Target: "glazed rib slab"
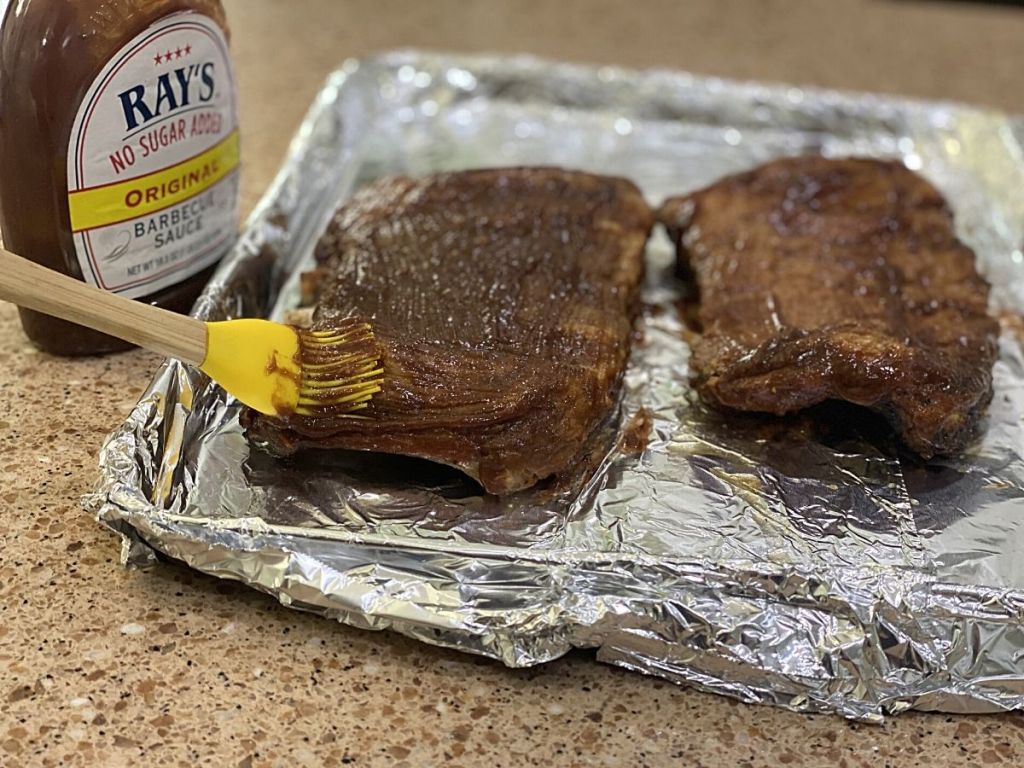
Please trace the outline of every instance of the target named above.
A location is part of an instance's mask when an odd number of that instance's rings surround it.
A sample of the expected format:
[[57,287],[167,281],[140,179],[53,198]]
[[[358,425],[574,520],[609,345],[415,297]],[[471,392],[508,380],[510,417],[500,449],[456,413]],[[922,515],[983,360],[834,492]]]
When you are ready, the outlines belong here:
[[316,247],[317,270],[305,280],[315,306],[313,327],[329,328],[346,318],[359,318],[372,323],[384,371],[383,391],[375,395],[363,419],[270,419],[251,412],[246,418],[249,437],[275,454],[289,454],[306,447],[355,449],[420,457],[460,468],[493,494],[511,493],[568,470],[579,457],[592,433],[613,411],[627,358],[643,268],[643,251],[654,218],[637,188],[626,180],[551,168],[513,168],[446,173],[419,179],[396,177],[375,182],[339,209]]
[[992,394],[992,369],[997,353],[998,324],[987,314],[988,284],[976,273],[974,253],[954,236],[952,213],[938,190],[898,162],[800,157],[780,160],[722,180],[694,194],[668,200],[658,214],[678,246],[680,268],[693,274],[699,294],[700,335],[691,352],[696,387],[708,402],[731,409],[784,414],[835,398],[868,407],[885,415],[908,447],[923,457],[961,452],[974,435]]

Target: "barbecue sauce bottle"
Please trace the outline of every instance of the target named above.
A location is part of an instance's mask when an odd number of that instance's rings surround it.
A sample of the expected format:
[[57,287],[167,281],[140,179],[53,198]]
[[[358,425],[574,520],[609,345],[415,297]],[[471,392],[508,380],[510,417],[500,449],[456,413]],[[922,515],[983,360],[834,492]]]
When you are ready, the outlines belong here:
[[[180,312],[187,312],[237,233],[239,151],[233,73],[229,57],[225,13],[219,0],[12,0],[0,31],[0,228],[6,248],[50,268],[121,295]],[[29,338],[44,351],[64,355],[96,354],[127,348],[126,343],[67,322],[21,308],[22,325]]]

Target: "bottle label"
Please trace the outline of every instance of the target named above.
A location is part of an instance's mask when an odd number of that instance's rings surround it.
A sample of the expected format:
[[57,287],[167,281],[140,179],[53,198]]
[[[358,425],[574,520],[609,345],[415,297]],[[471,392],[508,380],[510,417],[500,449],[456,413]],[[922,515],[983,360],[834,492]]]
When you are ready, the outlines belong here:
[[111,58],[86,93],[73,126],[67,160],[70,217],[76,252],[86,282],[134,299],[180,282],[218,260],[237,233],[239,144],[233,75],[226,40],[220,27],[207,16],[187,12],[170,15],[143,31]]

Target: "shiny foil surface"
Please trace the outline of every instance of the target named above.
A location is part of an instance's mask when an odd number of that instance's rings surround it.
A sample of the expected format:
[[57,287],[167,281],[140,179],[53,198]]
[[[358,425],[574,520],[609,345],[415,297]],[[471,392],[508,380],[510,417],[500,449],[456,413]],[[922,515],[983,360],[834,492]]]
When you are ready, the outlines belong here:
[[976,713],[1024,707],[1024,329],[1014,311],[1024,309],[1024,125],[1015,119],[965,106],[727,81],[681,73],[572,66],[524,58],[470,57],[400,52],[346,64],[328,80],[292,145],[288,160],[196,309],[204,319],[281,315],[298,302],[297,276],[334,207],[363,184],[382,176],[501,165],[550,164],[630,177],[653,204],[775,157],[801,153],[898,157],[938,185],[956,211],[958,234],[977,251],[982,271],[993,284],[992,311],[1005,320],[995,390],[983,437],[963,458],[922,464],[903,455],[874,420],[828,409],[786,419],[717,416],[703,407],[688,386],[688,350],[668,238],[658,229],[650,241],[644,311],[608,453],[572,493],[538,489],[502,499],[485,496],[458,472],[401,457],[314,451],[278,461],[250,448],[238,424],[239,406],[201,374],[173,361],[163,366],[128,420],[111,435],[101,454],[102,481],[87,504],[124,539],[124,562],[148,566],[164,555],[218,577],[240,580],[290,605],[367,629],[392,629],[430,643],[494,657],[513,667],[540,664],[576,647],[596,649],[598,659],[740,699],[872,720],[912,708]]

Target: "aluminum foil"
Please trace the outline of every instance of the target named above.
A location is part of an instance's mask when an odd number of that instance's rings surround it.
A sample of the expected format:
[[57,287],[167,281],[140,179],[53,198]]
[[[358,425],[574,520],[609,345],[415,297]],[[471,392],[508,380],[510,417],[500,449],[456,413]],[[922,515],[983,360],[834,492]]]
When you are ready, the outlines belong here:
[[645,316],[628,371],[617,442],[585,485],[572,494],[527,492],[501,500],[484,496],[458,473],[395,457],[317,451],[279,462],[250,449],[238,424],[239,406],[198,372],[172,361],[164,365],[127,421],[112,434],[101,453],[102,480],[87,504],[124,539],[124,561],[145,566],[166,555],[212,575],[243,581],[289,605],[369,629],[390,628],[426,642],[489,656],[515,667],[543,663],[575,647],[594,648],[601,660],[749,701],[873,720],[911,708],[978,712],[1024,707],[1024,356],[1014,309],[1024,308],[1024,128],[1009,117],[964,106],[726,81],[682,73],[571,66],[523,58],[468,57],[401,52],[345,64],[325,85],[292,145],[288,160],[195,311],[202,318],[280,315],[297,302],[296,277],[333,208],[360,186],[379,176],[498,165],[552,164],[632,177],[653,203],[774,157],[809,152],[897,157],[938,184],[955,208],[959,230],[994,285],[993,310],[1007,317],[985,438],[962,459],[922,465],[900,457],[883,431],[858,418],[859,432],[839,427],[827,412],[789,419],[724,419],[703,409],[688,387],[687,349],[667,238],[660,232],[650,242]]

